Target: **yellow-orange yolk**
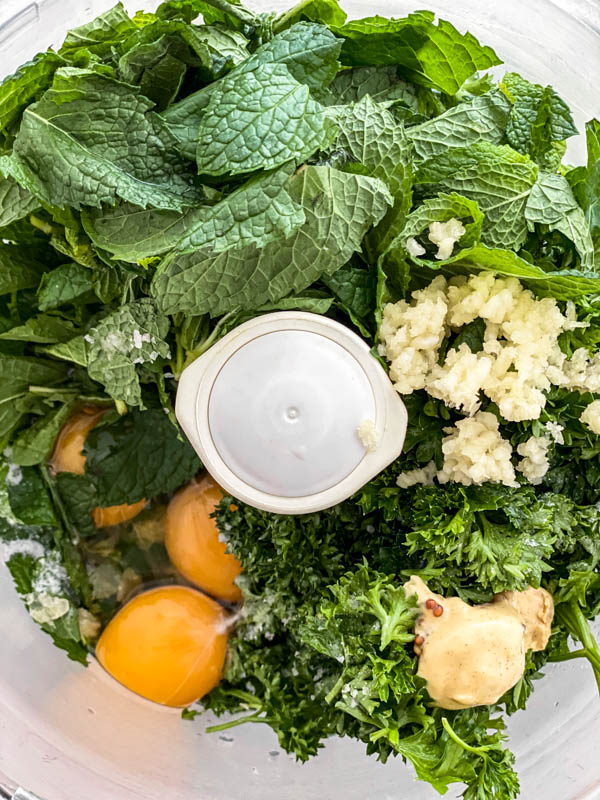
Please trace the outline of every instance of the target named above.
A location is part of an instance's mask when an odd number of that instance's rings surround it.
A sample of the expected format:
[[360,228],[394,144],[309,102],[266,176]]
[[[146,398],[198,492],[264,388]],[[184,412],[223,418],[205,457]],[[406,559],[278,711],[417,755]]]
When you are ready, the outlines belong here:
[[50,465],[54,473],[67,472],[83,474],[85,470],[86,457],[83,452],[84,443],[88,434],[106,413],[106,409],[95,407],[86,407],[79,412],[70,417],[60,431],[55,443],[54,450],[50,460]]
[[[50,461],[50,465],[54,473],[67,472],[83,474],[85,470],[86,457],[83,452],[83,448],[86,437],[93,428],[104,416],[107,410],[99,407],[86,407],[71,417],[65,424],[58,435]],[[95,508],[92,513],[96,527],[100,528],[116,525],[130,520],[142,511],[146,504],[145,498],[133,504],[124,504],[102,508]]]
[[196,701],[219,684],[224,664],[228,637],[226,612],[218,603],[195,589],[179,586],[169,586],[154,589],[138,595],[123,607],[110,622],[100,637],[96,649],[96,655],[101,665],[118,681],[133,692],[155,702],[174,707],[184,707]]
[[240,563],[233,554],[226,552],[226,544],[219,540],[219,533],[215,520],[210,516],[223,497],[223,492],[210,476],[206,475],[199,480],[193,482],[178,492],[169,503],[166,516],[166,533],[165,544],[172,563],[183,576],[212,595],[233,603],[241,601],[241,591],[234,581],[242,570]]

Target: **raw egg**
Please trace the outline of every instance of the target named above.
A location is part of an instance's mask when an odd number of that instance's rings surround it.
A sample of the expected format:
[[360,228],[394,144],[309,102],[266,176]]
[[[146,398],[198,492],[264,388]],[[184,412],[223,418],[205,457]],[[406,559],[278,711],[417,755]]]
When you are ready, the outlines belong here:
[[[62,472],[69,472],[79,474],[84,474],[86,458],[83,452],[84,443],[88,434],[107,412],[107,409],[96,407],[86,407],[79,412],[70,417],[62,428],[57,438],[52,456],[50,460],[50,465],[55,474]],[[147,502],[144,498],[133,504],[124,504],[101,508],[95,508],[92,513],[96,527],[100,528],[120,524],[133,518],[143,510]]]
[[142,697],[167,706],[183,707],[195,702],[219,684],[224,664],[228,637],[227,613],[218,603],[195,589],[181,586],[168,586],[150,590],[136,596],[117,613],[101,635],[96,648],[96,655],[101,665],[119,682]]
[[239,602],[242,596],[239,587],[233,582],[243,569],[234,555],[226,552],[226,544],[219,540],[219,533],[215,520],[210,516],[223,497],[223,491],[210,476],[206,475],[177,492],[170,502],[166,513],[166,533],[165,544],[172,563],[185,578],[210,594],[232,603]]

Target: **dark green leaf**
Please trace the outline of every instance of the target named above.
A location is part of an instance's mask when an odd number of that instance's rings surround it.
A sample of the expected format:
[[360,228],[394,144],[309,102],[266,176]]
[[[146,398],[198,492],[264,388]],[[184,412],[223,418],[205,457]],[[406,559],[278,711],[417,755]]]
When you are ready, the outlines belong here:
[[453,95],[459,90],[464,81],[476,72],[501,63],[491,48],[482,46],[471,34],[460,34],[452,24],[440,19],[436,27],[433,12],[418,11],[402,19],[388,19],[378,16],[352,21],[341,27],[333,27],[333,31],[344,39],[342,54],[343,63],[353,66],[370,65],[399,65],[407,78],[422,85]]
[[[176,210],[193,203],[199,196],[188,166],[175,149],[175,142],[158,116],[151,111],[152,105],[134,88],[86,69],[63,68],[57,72],[53,86],[40,101],[26,109],[11,158],[5,165],[14,179],[50,205],[80,207],[84,205],[98,207],[103,203],[113,204],[118,197],[145,207],[149,205]],[[70,175],[68,184],[64,179],[65,174]]]
[[190,311],[195,314],[206,312],[216,315],[237,307],[251,310],[269,300],[276,301],[292,292],[300,292],[323,274],[333,274],[358,249],[367,230],[382,218],[392,199],[382,181],[359,175],[352,175],[327,167],[311,167],[299,171],[291,185],[291,194],[304,208],[306,223],[290,238],[282,242],[273,242],[260,250],[252,246],[229,250],[217,255],[205,251],[169,256],[160,265],[152,287],[158,306],[163,312]]
[[87,456],[86,477],[92,480],[96,489],[98,504],[104,506],[136,502],[143,498],[150,499],[156,495],[172,491],[199,472],[203,466],[189,443],[179,438],[179,433],[161,409],[152,409],[144,412],[133,411],[109,425],[96,428],[87,438],[84,450]]
[[73,262],[66,263],[43,275],[38,290],[38,304],[41,311],[55,309],[68,304],[86,301],[93,297],[93,272],[81,265]]

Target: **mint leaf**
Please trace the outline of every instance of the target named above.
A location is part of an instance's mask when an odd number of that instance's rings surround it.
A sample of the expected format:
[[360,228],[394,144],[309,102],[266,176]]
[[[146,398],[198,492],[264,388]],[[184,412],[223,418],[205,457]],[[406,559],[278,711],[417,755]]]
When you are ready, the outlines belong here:
[[324,147],[331,138],[331,127],[326,124],[322,106],[312,99],[308,87],[298,82],[284,64],[264,64],[256,71],[227,76],[215,90],[201,120],[198,136],[197,162],[199,172],[211,175],[238,174],[260,169],[271,169],[293,159],[298,163],[304,161],[317,150]]
[[367,95],[352,106],[343,107],[334,116],[340,130],[337,145],[347,151],[353,160],[361,164],[366,174],[382,180],[389,188],[395,203],[380,223],[369,235],[369,247],[374,251],[383,252],[403,227],[412,203],[412,147],[402,126],[395,121],[391,113],[381,105],[376,103]]
[[110,54],[113,47],[120,44],[123,37],[136,31],[137,27],[127,14],[121,2],[89,22],[68,32],[64,42],[59,51],[60,55],[66,58],[71,58],[80,50],[100,56],[104,56]]
[[22,65],[16,73],[5,78],[0,84],[0,141],[7,143],[11,141],[12,127],[20,118],[26,107],[32,102],[38,99],[47,88],[51,85],[53,76],[56,70],[66,62],[52,51],[37,55],[33,60]]
[[293,24],[302,20],[309,20],[327,25],[343,25],[347,17],[346,13],[342,10],[336,0],[302,0],[298,4],[280,16],[274,23],[274,28],[278,31],[288,28]]
[[217,255],[203,251],[167,256],[160,266],[152,285],[158,308],[165,313],[184,311],[217,315],[237,307],[252,309],[268,300],[275,301],[292,292],[300,292],[323,274],[332,274],[349,259],[353,252],[359,250],[366,231],[381,220],[391,202],[391,196],[382,181],[364,176],[344,173],[332,168],[311,166],[301,169],[292,182],[290,191],[293,198],[303,206],[306,217],[306,223],[289,239],[270,243],[259,251],[254,246],[229,250]]
[[259,47],[237,70],[246,72],[255,71],[268,64],[286,64],[291,75],[298,81],[314,89],[321,90],[329,84],[336,74],[339,67],[338,58],[341,47],[341,43],[325,26],[308,22],[298,22]]
[[[407,238],[421,236],[432,222],[445,222],[452,218],[461,220],[472,219],[472,222],[464,222],[465,231],[458,243],[460,247],[469,247],[479,242],[484,217],[476,202],[454,193],[448,195],[441,193],[436,197],[428,199],[411,212],[407,219],[400,238],[405,243]],[[429,240],[423,239],[424,245]]]
[[414,180],[416,184],[440,183],[452,177],[456,173],[469,169],[477,169],[486,170],[489,164],[497,161],[505,163],[530,163],[529,157],[519,153],[507,145],[494,145],[485,140],[466,147],[454,147],[438,153],[419,164],[415,174]]
[[584,210],[587,222],[593,235],[596,239],[600,238],[600,122],[593,120],[586,125],[586,134],[588,155],[587,166],[575,168],[567,173],[567,178],[580,205]]
[[29,257],[24,249],[19,246],[0,242],[0,295],[8,294],[22,289],[33,288],[39,284],[46,266],[37,260],[37,255],[34,250]]
[[[442,272],[447,275],[469,274],[474,270],[486,269],[499,275],[514,276],[534,291],[537,295],[553,297],[558,300],[576,300],[600,293],[600,275],[594,271],[564,270],[545,272],[539,267],[524,260],[510,250],[489,247],[484,244],[479,244],[461,251],[446,261],[437,261],[412,258],[414,262]],[[391,251],[389,255],[393,255],[395,251]]]
[[205,44],[212,56],[214,72],[219,72],[227,65],[238,65],[250,56],[247,38],[239,32],[218,27],[205,25],[206,26],[194,26],[194,36],[197,41]]
[[[175,37],[165,35],[153,42],[138,44],[119,59],[119,71],[121,80],[140,86],[141,93],[155,104],[158,111],[164,110],[174,101],[180,90],[186,73],[188,64],[193,63],[193,57],[186,45]],[[207,63],[209,59],[207,50],[206,59]]]
[[31,466],[46,462],[52,452],[57,437],[62,427],[73,411],[74,403],[66,403],[51,411],[20,434],[11,444],[11,459],[15,464],[23,466]]
[[167,108],[178,94],[189,67],[193,68],[204,80],[211,80],[248,56],[245,37],[233,31],[222,31],[217,28],[190,25],[180,21],[158,20],[143,27],[127,38],[120,48],[121,55],[118,61],[118,73],[121,80],[140,86],[143,94],[154,102],[160,110]]
[[68,321],[55,316],[41,314],[28,320],[22,325],[16,326],[0,334],[0,341],[4,340],[19,341],[34,343],[50,343],[63,342],[71,339],[76,331],[72,324]]
[[0,373],[2,377],[2,382],[0,386],[0,446],[4,447],[8,436],[18,425],[26,414],[33,410],[36,405],[36,398],[28,392],[30,385],[34,385],[50,387],[57,385],[66,379],[68,371],[67,367],[39,357],[14,356],[0,353]]
[[[313,89],[320,89],[329,84],[335,75],[339,65],[337,59],[342,43],[324,26],[301,22],[275,36],[269,41],[259,47],[249,58],[242,62],[230,73],[230,77],[244,73],[253,72],[268,64],[286,64],[293,78]],[[196,160],[199,125],[212,95],[220,87],[221,81],[216,81],[170,107],[162,116],[172,133],[178,141],[181,152],[190,159]]]
[[402,19],[389,19],[378,16],[352,21],[341,27],[332,26],[333,32],[344,39],[341,57],[344,64],[353,66],[372,65],[399,65],[404,76],[416,83],[454,95],[465,81],[478,70],[484,70],[501,62],[491,48],[482,46],[472,35],[459,33],[450,22],[439,20],[438,25],[434,24],[434,13],[426,11],[418,11]]
[[527,223],[525,217],[525,210],[531,190],[537,178],[538,168],[532,161],[516,162],[512,161],[490,160],[483,169],[472,167],[460,171],[440,181],[439,187],[448,192],[455,192],[476,202],[485,216],[482,231],[482,242],[494,247],[519,249],[525,241],[527,234]]
[[148,297],[122,306],[116,311],[103,318],[88,334],[88,373],[91,378],[104,385],[108,394],[130,406],[140,406],[142,402],[140,384],[135,365],[153,364],[160,358],[169,358],[169,347],[164,340],[169,330],[169,321],[157,313],[153,302]]
[[397,77],[397,68],[393,66],[383,66],[377,67],[367,66],[341,70],[336,76],[329,87],[330,104],[341,105],[355,103],[369,95],[374,102],[390,104],[399,102],[407,106],[417,114],[419,110],[415,87]]
[[560,174],[545,172],[541,172],[533,187],[526,205],[525,214],[528,222],[532,224],[538,223],[548,225],[551,229],[558,230],[573,241],[581,259],[581,267],[585,269],[594,266],[594,246],[590,230],[583,211],[576,201],[570,186],[566,178]]
[[370,338],[372,334],[371,330],[374,320],[373,313],[375,305],[376,285],[376,274],[374,270],[368,268],[356,266],[351,262],[343,266],[332,275],[322,277],[321,281],[332,293],[341,307],[349,316],[352,322],[366,338]]
[[91,513],[94,508],[98,506],[97,497],[97,491],[93,481],[89,476],[65,472],[56,475],[55,482],[57,490],[71,522],[80,536],[90,536],[97,532]]
[[22,187],[11,178],[2,179],[2,173],[0,170],[0,229],[26,217],[31,212],[35,210],[39,207],[39,201],[28,191]]
[[177,429],[160,408],[143,411],[134,410],[109,425],[96,427],[86,439],[84,450],[86,457],[86,475],[91,478],[96,488],[97,494],[95,499],[98,505],[105,506],[137,502],[143,498],[150,499],[156,495],[171,492],[193,477],[202,469],[202,465],[191,445],[180,437]]
[[253,178],[216,204],[187,210],[182,213],[142,209],[130,205],[87,211],[82,216],[86,231],[95,244],[122,260],[134,262],[169,251],[177,246],[180,251],[205,248],[218,252],[234,247],[254,244],[259,247],[277,238],[288,238],[304,221],[304,211],[289,196],[289,183],[294,169],[293,165],[286,165],[276,171]]
[[503,139],[510,112],[510,104],[500,91],[493,91],[479,97],[475,97],[450,109],[428,121],[407,129],[407,134],[414,146],[416,154],[424,160],[446,154],[451,148],[465,148],[482,143],[499,144]]
[[83,367],[87,367],[88,363],[87,347],[85,337],[82,335],[73,338],[65,342],[48,346],[42,349],[44,353],[58,359],[72,362]]
[[131,87],[89,70],[63,68],[57,72],[53,87],[40,100],[26,109],[8,167],[17,181],[50,205],[80,207],[84,205],[98,207],[103,203],[114,204],[118,197],[145,207],[149,205],[176,210],[193,203],[199,196],[188,167],[174,148],[174,141],[160,118],[151,111],[152,104]]
[[513,72],[505,75],[500,86],[513,105],[506,133],[508,143],[519,152],[529,154],[541,164],[548,167],[553,166],[552,145],[556,142],[561,142],[578,133],[568,106],[551,87],[545,87],[530,82]]
[[62,382],[67,376],[67,368],[60,364],[40,358],[19,356],[17,357],[0,354],[0,369],[2,376],[2,382],[0,386],[0,403],[12,396],[27,391],[30,385],[52,386]]
[[74,262],[63,264],[55,269],[43,274],[38,290],[38,306],[41,311],[45,311],[58,308],[62,306],[84,300],[90,297],[93,290],[93,273],[85,267]]

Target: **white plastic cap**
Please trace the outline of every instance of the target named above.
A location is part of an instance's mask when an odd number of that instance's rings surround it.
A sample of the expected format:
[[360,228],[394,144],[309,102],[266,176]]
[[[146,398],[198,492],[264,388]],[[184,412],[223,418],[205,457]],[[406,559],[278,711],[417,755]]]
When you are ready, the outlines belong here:
[[[260,316],[238,327],[214,345],[182,373],[177,393],[176,412],[179,422],[210,474],[231,495],[253,506],[276,513],[303,514],[330,507],[349,497],[401,454],[407,422],[406,408],[379,363],[371,356],[367,344],[345,326],[319,315],[301,312],[282,312]],[[377,447],[369,452],[357,434],[359,425],[371,422],[377,438]]]

